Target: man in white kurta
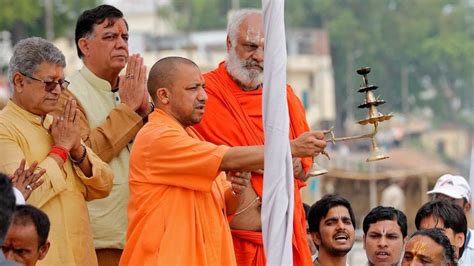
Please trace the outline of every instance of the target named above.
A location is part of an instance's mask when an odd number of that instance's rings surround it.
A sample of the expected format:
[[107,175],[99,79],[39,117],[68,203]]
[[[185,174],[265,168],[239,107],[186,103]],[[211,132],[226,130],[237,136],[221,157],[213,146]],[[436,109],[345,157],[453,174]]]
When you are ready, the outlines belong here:
[[[127,206],[129,194],[128,183],[128,166],[131,144],[137,132],[144,124],[143,120],[150,111],[151,107],[148,102],[148,95],[145,82],[146,70],[143,64],[143,59],[137,55],[128,55],[128,26],[121,11],[111,5],[101,5],[95,8],[85,11],[79,16],[76,26],[76,48],[84,66],[67,78],[71,83],[67,90],[62,94],[62,100],[72,97],[77,100],[80,113],[80,124],[82,140],[103,160],[109,164],[115,175],[112,191],[109,197],[88,204],[90,214],[95,246],[99,264],[104,265],[117,265],[124,247],[127,227]],[[119,72],[127,66],[127,76],[119,79]]]

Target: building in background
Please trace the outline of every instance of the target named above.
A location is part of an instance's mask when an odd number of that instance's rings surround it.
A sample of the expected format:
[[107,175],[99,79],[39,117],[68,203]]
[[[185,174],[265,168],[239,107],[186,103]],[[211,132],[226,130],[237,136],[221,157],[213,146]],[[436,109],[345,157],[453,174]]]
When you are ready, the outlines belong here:
[[[142,53],[146,66],[150,67],[158,60],[167,56],[182,56],[190,59],[197,63],[203,72],[214,69],[218,63],[226,59],[226,33],[225,29],[211,31],[193,32],[186,33],[178,32],[172,22],[162,19],[158,15],[160,7],[167,5],[170,1],[162,0],[108,0],[104,3],[113,5],[122,10],[129,26],[130,37],[129,41],[130,53]],[[316,29],[292,29],[286,31],[288,56],[287,71],[287,82],[291,84],[305,106],[308,122],[311,128],[316,129],[328,128],[334,124],[336,116],[334,77],[330,49],[330,43],[327,31]],[[81,62],[76,54],[74,44],[66,40],[58,40],[54,43],[65,53],[67,63],[66,76],[74,69],[80,68]]]

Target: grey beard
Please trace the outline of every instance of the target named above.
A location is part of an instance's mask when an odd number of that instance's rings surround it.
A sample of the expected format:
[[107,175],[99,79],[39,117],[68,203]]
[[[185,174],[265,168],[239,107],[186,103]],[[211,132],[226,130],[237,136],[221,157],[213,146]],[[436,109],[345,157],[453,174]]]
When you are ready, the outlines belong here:
[[247,61],[239,59],[234,49],[233,49],[228,53],[228,57],[226,61],[226,68],[228,72],[232,78],[243,90],[248,91],[256,89],[262,84],[263,77],[263,73],[256,70],[248,70],[244,67]]

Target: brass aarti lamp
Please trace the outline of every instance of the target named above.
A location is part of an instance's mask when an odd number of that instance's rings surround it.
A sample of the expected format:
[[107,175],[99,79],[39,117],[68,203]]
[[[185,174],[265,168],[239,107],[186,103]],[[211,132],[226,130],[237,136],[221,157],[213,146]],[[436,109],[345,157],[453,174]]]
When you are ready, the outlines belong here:
[[[393,117],[393,114],[384,115],[377,110],[377,106],[385,103],[386,102],[378,97],[375,97],[373,91],[377,89],[379,86],[369,85],[367,76],[372,69],[366,66],[355,71],[362,76],[363,83],[357,92],[365,93],[365,98],[363,103],[358,106],[358,108],[368,108],[368,117],[365,119],[356,122],[361,125],[373,124],[373,131],[369,133],[360,135],[344,137],[335,137],[333,130],[333,128],[324,131],[325,135],[329,135],[329,138],[325,140],[336,145],[336,142],[359,139],[370,138],[371,140],[371,151],[369,156],[366,161],[369,162],[389,158],[389,155],[384,153],[378,148],[375,137],[378,131],[378,123],[388,120]],[[316,176],[324,174],[328,172],[326,169],[320,167],[315,160],[312,167],[308,174],[310,176]],[[329,159],[330,159],[329,155],[325,151],[321,152]]]

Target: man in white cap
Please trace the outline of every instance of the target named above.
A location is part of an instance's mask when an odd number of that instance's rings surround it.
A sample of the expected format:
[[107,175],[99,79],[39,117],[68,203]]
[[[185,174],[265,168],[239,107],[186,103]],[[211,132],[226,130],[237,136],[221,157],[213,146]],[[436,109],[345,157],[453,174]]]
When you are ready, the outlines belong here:
[[[471,192],[470,187],[468,183],[464,177],[450,174],[445,174],[438,179],[433,190],[426,192],[430,195],[433,195],[433,200],[446,200],[451,201],[458,205],[462,207],[467,218],[470,214],[471,208]],[[464,251],[462,256],[459,261],[458,265],[474,265],[474,240],[473,238],[474,230],[468,229],[466,233],[466,237],[464,245]]]

